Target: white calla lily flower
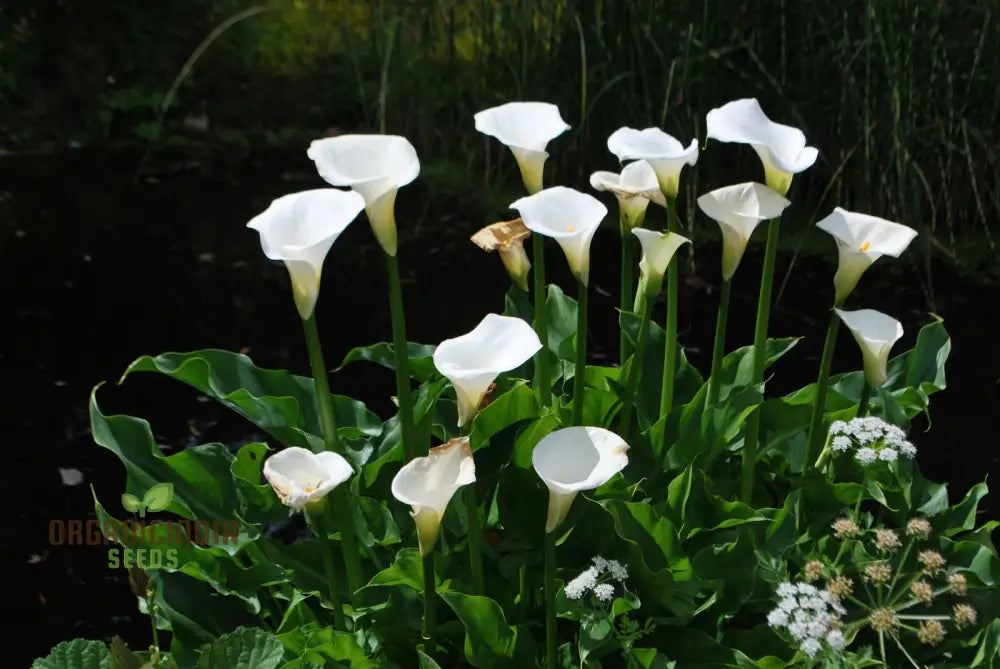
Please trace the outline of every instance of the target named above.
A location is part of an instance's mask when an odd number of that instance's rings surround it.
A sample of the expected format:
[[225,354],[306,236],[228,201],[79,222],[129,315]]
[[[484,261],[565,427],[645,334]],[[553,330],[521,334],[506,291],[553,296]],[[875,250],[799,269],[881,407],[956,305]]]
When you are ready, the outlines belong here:
[[760,183],[749,182],[716,189],[697,198],[698,206],[706,215],[716,221],[720,227],[723,241],[722,264],[722,275],[725,282],[731,279],[739,265],[750,237],[758,224],[765,220],[779,218],[790,202],[772,189]]
[[871,264],[884,255],[898,257],[917,235],[917,231],[907,226],[877,217],[848,211],[838,206],[831,214],[817,223],[817,227],[833,236],[837,243],[839,256],[838,269],[834,277],[835,292],[835,304],[840,305],[853,290],[863,274]]
[[459,411],[458,422],[459,427],[464,426],[475,416],[489,387],[500,373],[515,369],[533,357],[542,345],[537,335],[529,324],[519,318],[492,314],[486,315],[476,327],[466,334],[440,342],[432,356],[436,369],[449,380],[455,388]]
[[625,166],[620,174],[606,171],[594,172],[590,178],[590,184],[595,190],[612,192],[616,196],[624,224],[628,230],[641,226],[650,201],[665,207],[666,203],[653,167],[646,160],[638,160]]
[[593,237],[602,220],[607,214],[607,208],[596,198],[568,187],[556,186],[517,200],[509,206],[519,211],[525,226],[535,233],[555,239],[560,245],[575,276],[586,286],[589,280],[590,248]]
[[521,218],[511,220],[498,222],[491,224],[480,230],[471,237],[471,241],[487,252],[497,252],[501,259],[513,283],[523,291],[528,292],[527,278],[531,267],[530,261],[524,248],[524,240],[532,234],[524,224]]
[[556,105],[540,102],[512,102],[478,112],[474,116],[476,130],[486,135],[496,138],[511,150],[517,161],[525,187],[530,195],[542,190],[544,163],[549,155],[546,151],[547,143],[571,128],[562,118]]
[[259,232],[263,253],[270,259],[283,261],[289,271],[296,307],[301,317],[306,320],[313,312],[318,296],[322,267],[327,254],[338,237],[364,208],[364,201],[358,194],[326,188],[290,194],[275,199],[266,210],[252,219],[246,226]]
[[791,184],[793,175],[801,172],[813,165],[818,155],[816,147],[806,146],[805,134],[797,128],[771,121],[766,115],[755,98],[746,98],[733,101],[707,112],[707,137],[718,141],[749,144],[758,154],[763,165],[767,185],[782,195],[786,194]]
[[686,243],[690,243],[689,239],[673,232],[667,232],[663,233],[642,228],[636,228],[631,231],[639,240],[642,250],[642,257],[639,264],[641,279],[645,287],[646,294],[651,297],[659,293],[662,288],[663,279],[670,263],[679,247]]
[[288,447],[266,459],[263,468],[263,474],[278,496],[281,502],[299,512],[308,505],[318,503],[331,491],[350,477],[353,473],[352,467],[344,457],[332,451],[316,453],[302,447]]
[[427,456],[415,458],[401,468],[392,481],[391,488],[392,495],[399,501],[410,506],[417,530],[419,547],[422,557],[432,552],[440,531],[440,525],[447,506],[458,488],[476,481],[475,465],[469,438],[459,437],[439,446],[430,448]]
[[698,140],[693,138],[687,149],[676,139],[658,128],[648,128],[640,130],[629,127],[623,127],[613,132],[607,142],[607,148],[623,162],[631,160],[644,160],[651,165],[656,175],[660,189],[667,198],[676,198],[679,190],[680,173],[685,165],[695,165],[699,155]]
[[410,142],[402,136],[373,134],[369,135],[355,134],[334,137],[312,141],[307,154],[315,163],[321,177],[332,185],[350,187],[364,198],[366,211],[375,236],[385,252],[395,257],[398,247],[394,208],[396,196],[399,188],[412,182],[420,173],[420,164],[416,151]]
[[628,464],[627,452],[629,447],[619,435],[600,427],[570,427],[554,431],[540,440],[532,452],[532,465],[549,490],[549,500],[545,531],[550,534],[564,521],[578,492],[596,489],[608,481]]
[[865,377],[869,385],[873,388],[881,387],[888,379],[887,369],[888,357],[892,347],[903,335],[903,325],[894,318],[876,310],[868,309],[849,311],[835,310],[838,316],[851,332],[858,344],[862,352]]

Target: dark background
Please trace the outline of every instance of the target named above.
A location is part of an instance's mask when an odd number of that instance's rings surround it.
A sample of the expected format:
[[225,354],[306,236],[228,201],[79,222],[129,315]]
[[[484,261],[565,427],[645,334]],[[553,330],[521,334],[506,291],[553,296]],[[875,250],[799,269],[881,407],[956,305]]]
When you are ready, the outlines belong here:
[[[8,508],[2,543],[8,623],[4,666],[26,666],[62,638],[123,636],[134,648],[149,644],[149,629],[122,572],[108,569],[105,548],[48,546],[49,520],[93,517],[91,486],[113,510],[124,487],[124,468],[90,438],[87,416],[88,392],[99,382],[102,409],[145,417],[168,453],[193,443],[253,439],[252,426],[174,382],[139,375],[116,387],[120,373],[138,355],[212,347],[246,351],[260,366],[309,370],[284,267],[266,260],[246,222],[281,194],[324,186],[304,152],[311,139],[343,132],[390,132],[408,136],[422,159],[421,177],[401,191],[397,208],[409,338],[430,344],[469,330],[489,311],[500,311],[507,280],[498,259],[483,255],[467,238],[484,224],[513,215],[507,205],[522,194],[513,159],[501,145],[474,132],[472,115],[480,109],[516,99],[556,102],[573,129],[551,143],[545,180],[586,190],[590,171],[616,168],[604,140],[618,126],[661,126],[683,142],[704,137],[704,113],[736,97],[756,96],[772,119],[801,127],[821,158],[794,182],[782,230],[771,335],[806,337],[776,368],[768,392],[780,394],[815,380],[836,256],[833,242],[812,225],[837,205],[907,223],[921,233],[901,259],[880,259],[863,278],[848,307],[881,309],[901,320],[906,332],[895,352],[911,348],[918,328],[939,313],[953,338],[947,390],[932,397],[933,430],[917,419],[912,435],[928,477],[950,482],[953,497],[1000,468],[995,432],[1000,362],[994,331],[1000,298],[995,243],[1000,212],[1000,50],[997,2],[902,1],[819,3],[733,1],[535,2],[276,2],[256,7],[236,0],[149,3],[6,0],[0,7],[0,288],[6,315],[0,349],[7,465],[0,486]],[[682,180],[681,204],[695,223],[686,232],[697,244],[682,256],[681,339],[693,364],[707,372],[717,301],[719,250],[716,225],[693,211],[694,196],[717,186],[763,177],[750,148],[711,142]],[[338,241],[327,260],[318,312],[328,363],[335,368],[349,347],[390,339],[382,254],[361,216]],[[613,213],[594,241],[590,345],[592,362],[615,362],[618,243]],[[751,343],[763,234],[752,243],[735,282],[729,348]],[[351,367],[330,377],[334,391],[356,396],[385,417],[394,386],[389,371]],[[842,329],[833,370],[856,369],[861,355]],[[572,287],[557,246],[549,245],[550,279]],[[64,487],[58,468],[82,471],[83,483]],[[984,500],[984,518],[1000,516],[993,494]]]

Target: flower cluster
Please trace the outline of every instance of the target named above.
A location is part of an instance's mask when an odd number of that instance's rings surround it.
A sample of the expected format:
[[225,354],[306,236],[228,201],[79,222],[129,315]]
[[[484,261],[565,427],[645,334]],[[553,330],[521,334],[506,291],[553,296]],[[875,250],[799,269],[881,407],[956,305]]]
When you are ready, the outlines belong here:
[[852,419],[848,422],[836,421],[830,426],[831,446],[834,453],[846,453],[853,450],[855,459],[863,466],[868,466],[878,461],[894,462],[901,456],[912,459],[916,454],[916,447],[906,439],[906,433],[900,428],[877,417],[861,417]]
[[615,595],[615,586],[610,581],[624,583],[628,576],[628,568],[616,560],[608,560],[600,556],[595,556],[591,565],[576,577],[566,584],[564,591],[567,598],[576,600],[580,599],[589,591],[599,600],[603,602],[609,602],[613,600]]
[[815,657],[825,646],[833,650],[841,650],[847,645],[842,629],[841,617],[847,612],[838,599],[826,590],[822,590],[808,583],[799,583],[795,584],[786,582],[779,585],[777,592],[779,599],[777,607],[768,614],[767,619],[769,626],[786,631],[798,644],[800,650],[810,657]]

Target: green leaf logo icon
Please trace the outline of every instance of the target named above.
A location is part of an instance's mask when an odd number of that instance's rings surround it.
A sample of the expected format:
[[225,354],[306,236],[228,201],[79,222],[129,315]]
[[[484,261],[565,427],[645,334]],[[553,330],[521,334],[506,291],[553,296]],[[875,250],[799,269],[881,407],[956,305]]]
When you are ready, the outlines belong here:
[[128,512],[138,512],[143,505],[141,501],[136,496],[126,493],[121,496],[122,505]]
[[173,497],[173,483],[159,483],[150,488],[145,494],[142,502],[146,506],[147,510],[152,512],[161,511],[168,507]]

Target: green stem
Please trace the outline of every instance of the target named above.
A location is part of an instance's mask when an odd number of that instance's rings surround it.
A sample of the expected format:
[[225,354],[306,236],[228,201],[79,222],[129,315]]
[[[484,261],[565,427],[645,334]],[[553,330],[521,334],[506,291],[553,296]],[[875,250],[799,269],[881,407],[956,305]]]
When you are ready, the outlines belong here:
[[474,483],[465,487],[464,493],[468,517],[468,538],[470,565],[475,595],[485,595],[485,584],[483,566],[483,533],[480,521],[477,497]]
[[307,521],[310,527],[319,540],[321,545],[320,550],[328,584],[330,600],[333,611],[335,625],[339,630],[347,631],[340,590],[332,555],[333,548],[326,523],[321,519],[324,509],[317,514],[307,509],[306,514]]
[[[673,396],[677,351],[677,312],[679,273],[677,260],[675,259],[669,264],[667,272],[664,362],[661,391],[660,416],[666,416],[671,412],[673,404]],[[678,228],[676,206],[676,199],[667,199],[668,219],[668,231],[676,233]]]
[[434,554],[431,550],[423,559],[424,601],[423,627],[422,631],[425,642],[425,653],[432,655],[435,648],[434,636],[435,632],[435,610],[436,588],[434,570]]
[[857,417],[863,417],[868,414],[869,406],[873,390],[870,384],[866,381],[863,387],[860,399],[857,413]]
[[652,300],[647,298],[644,301],[640,315],[640,323],[635,352],[629,372],[627,382],[620,431],[625,442],[629,444],[632,413],[634,409],[635,401],[642,368],[644,352],[648,336],[650,309]]
[[718,402],[720,391],[720,381],[722,360],[724,355],[727,323],[731,289],[731,280],[727,280],[722,283],[716,326],[708,394],[707,405],[712,406]]
[[536,366],[534,383],[540,406],[548,407],[551,401],[551,385],[548,367],[547,304],[546,306],[547,292],[545,274],[544,237],[536,233],[532,235],[533,262],[534,300],[535,314],[534,329],[542,344],[542,348],[536,355],[535,360]]
[[575,372],[574,381],[573,414],[573,424],[579,426],[583,424],[583,417],[586,369],[587,341],[588,286],[578,279],[577,284],[578,308],[577,319]]
[[386,254],[389,285],[390,308],[397,391],[404,458],[404,465],[419,454],[414,431],[415,429],[408,363],[408,351],[401,284],[397,256]]
[[[766,348],[774,271],[776,260],[779,232],[779,219],[769,220],[766,248],[758,299],[758,306],[754,336],[751,384],[756,385],[762,383],[766,356]],[[742,458],[741,477],[741,500],[747,503],[751,500],[754,484],[755,470],[758,453],[760,422],[759,411],[754,411],[747,420]],[[815,460],[815,455],[806,461],[811,462]]]
[[546,669],[556,669],[557,665],[556,648],[556,580],[555,572],[556,568],[555,555],[555,531],[545,534],[544,560],[546,633]]
[[830,319],[825,339],[816,391],[811,417],[807,443],[808,447],[806,458],[807,463],[815,461],[817,453],[824,439],[822,424],[826,396],[839,323],[839,319],[835,311],[831,311]]
[[159,667],[160,663],[160,649],[158,637],[158,631],[156,618],[157,606],[155,603],[155,585],[151,579],[147,586],[146,597],[147,612],[148,610],[152,631],[152,643],[153,649],[151,661],[153,667]]
[[[629,311],[633,301],[634,279],[634,251],[633,236],[625,223],[624,216],[622,216],[620,222],[621,252],[621,273],[620,308],[622,312]],[[623,328],[620,331],[620,365],[623,366],[627,358],[631,353],[629,340]]]
[[527,565],[522,565],[519,567],[518,582],[518,616],[521,621],[525,620],[527,614],[528,604],[527,571]]
[[[343,452],[338,437],[332,398],[329,389],[327,374],[314,313],[303,321],[309,358],[313,375],[321,426],[326,450],[338,453]],[[331,495],[340,530],[341,544],[352,602],[354,592],[361,587],[361,570],[360,559],[357,549],[357,531],[349,505],[347,489],[341,485],[332,491]]]

